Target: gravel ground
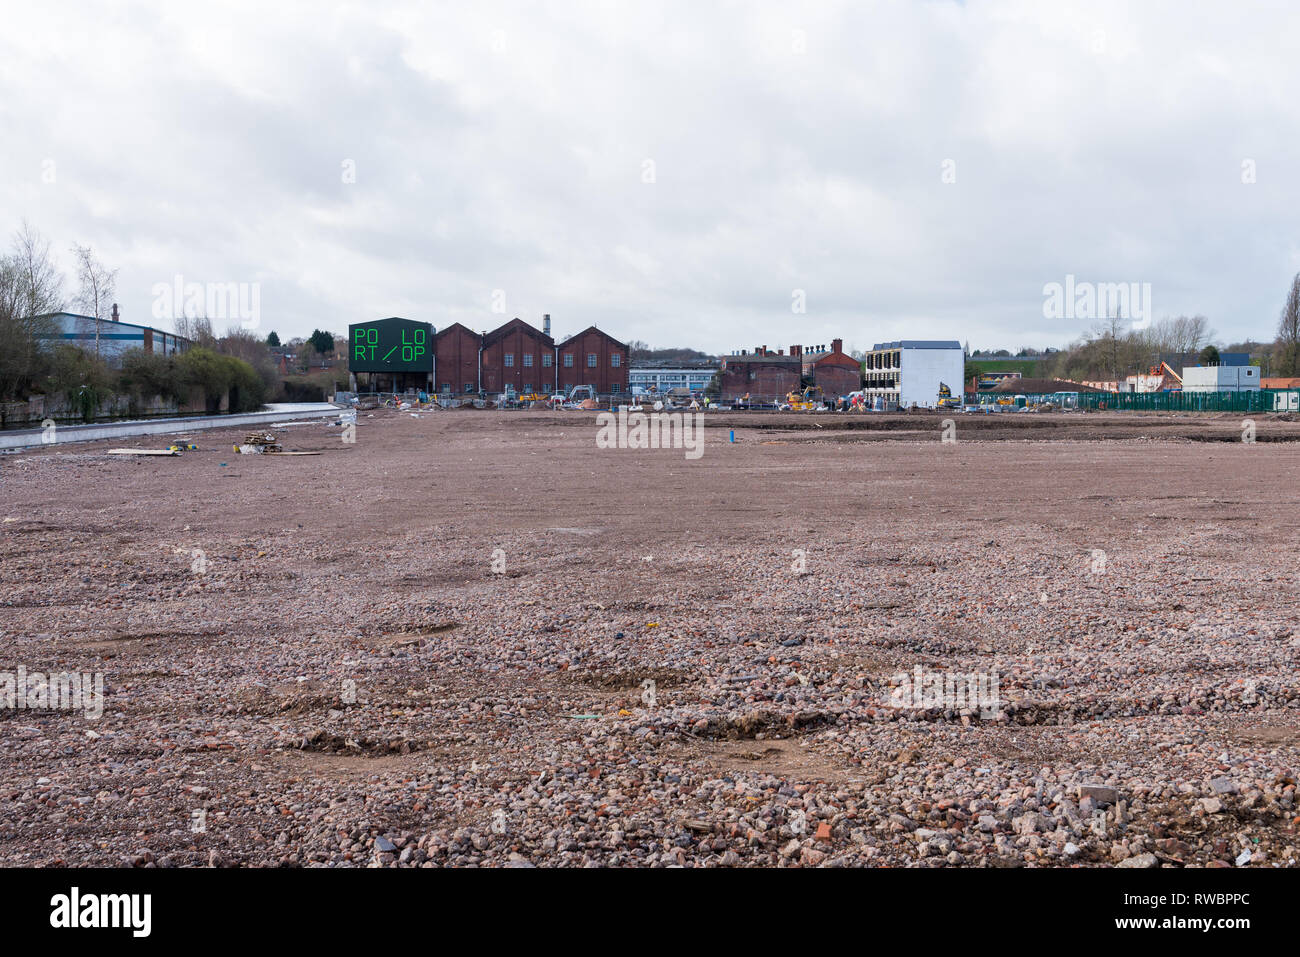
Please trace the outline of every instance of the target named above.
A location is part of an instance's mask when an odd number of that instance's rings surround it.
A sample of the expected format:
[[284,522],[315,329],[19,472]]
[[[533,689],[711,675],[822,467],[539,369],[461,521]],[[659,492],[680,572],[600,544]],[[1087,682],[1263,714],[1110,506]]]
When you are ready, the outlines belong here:
[[[353,445],[321,422],[274,429],[286,449],[321,450],[314,458],[235,455],[238,430],[193,432],[199,450],[177,458],[121,458],[103,452],[149,439],[51,447],[0,457],[0,671],[102,673],[103,716],[63,710],[0,709],[0,864],[136,866],[834,866],[1298,866],[1296,779],[1300,764],[1296,538],[1300,424],[1256,415],[1256,443],[1241,442],[1241,416],[954,415],[956,443],[941,442],[941,416],[711,415],[701,459],[673,450],[597,449],[591,413],[383,412],[360,416]],[[987,708],[899,697],[919,673],[981,676],[998,690]]]

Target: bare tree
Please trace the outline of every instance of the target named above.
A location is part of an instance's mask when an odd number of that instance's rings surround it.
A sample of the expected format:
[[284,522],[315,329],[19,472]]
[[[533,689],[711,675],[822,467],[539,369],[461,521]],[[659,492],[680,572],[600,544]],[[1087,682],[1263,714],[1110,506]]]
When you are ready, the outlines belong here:
[[62,309],[62,290],[63,278],[50,257],[50,244],[25,219],[14,237],[12,259],[18,272],[22,290],[22,300],[20,307],[26,316],[31,317],[53,313]]
[[214,334],[210,318],[203,316],[189,317],[183,313],[173,318],[173,324],[176,334],[182,338],[188,339],[196,344],[209,348],[215,348],[217,344],[217,338]]
[[1199,314],[1186,320],[1187,352],[1198,352],[1205,346],[1209,344],[1214,335],[1214,330],[1210,327],[1208,319],[1204,316]]
[[[0,258],[0,398],[23,398],[27,388],[33,385],[43,366],[45,346],[58,331],[51,314],[62,309],[61,293],[62,277],[49,256],[49,244],[25,222],[14,237],[11,252]],[[4,413],[0,407],[0,421]]]
[[1120,377],[1122,343],[1129,337],[1130,331],[1127,321],[1120,318],[1120,309],[1116,307],[1114,315],[1106,318],[1093,327],[1093,340],[1101,345],[1109,378],[1117,381]]
[[1277,364],[1275,372],[1283,376],[1293,376],[1300,375],[1300,272],[1293,279],[1287,298],[1279,318],[1278,331],[1274,351]]
[[95,353],[97,360],[100,355],[100,325],[107,315],[115,289],[117,269],[110,270],[94,257],[91,247],[74,244],[72,250],[75,260],[80,288],[73,304],[95,320]]

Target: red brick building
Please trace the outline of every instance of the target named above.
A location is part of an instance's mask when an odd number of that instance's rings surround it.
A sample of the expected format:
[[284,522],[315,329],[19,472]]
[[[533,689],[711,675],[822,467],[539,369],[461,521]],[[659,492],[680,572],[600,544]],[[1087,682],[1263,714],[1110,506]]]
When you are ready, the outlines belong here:
[[811,363],[811,373],[814,384],[820,387],[827,398],[835,398],[862,389],[862,363],[842,351],[843,339],[836,338],[832,342],[830,351],[815,357]]
[[592,385],[598,394],[615,394],[628,392],[629,347],[593,325],[565,340],[556,347],[559,389],[566,392],[576,385]]
[[800,390],[802,363],[798,355],[786,355],[784,351],[770,352],[765,345],[753,351],[724,357],[719,372],[721,398],[725,401],[741,399],[748,394],[754,403],[784,401],[787,393]]
[[542,331],[517,318],[489,332],[479,334],[457,322],[434,336],[435,388],[440,394],[461,395],[482,392],[496,395],[511,387],[519,394],[548,393],[578,385],[592,385],[599,394],[628,392],[628,346],[593,326],[556,345],[550,333],[550,315],[546,315]]
[[509,385],[519,394],[552,390],[555,379],[555,346],[553,337],[516,318],[482,337],[481,388],[489,393],[500,393]]
[[457,395],[476,393],[479,389],[479,350],[483,337],[458,322],[436,333],[434,343],[435,363],[434,370],[436,391],[444,394]]

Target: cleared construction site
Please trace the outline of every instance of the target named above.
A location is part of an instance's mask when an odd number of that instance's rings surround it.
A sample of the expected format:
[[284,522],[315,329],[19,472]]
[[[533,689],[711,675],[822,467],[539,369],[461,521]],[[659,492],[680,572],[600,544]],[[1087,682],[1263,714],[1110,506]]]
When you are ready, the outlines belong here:
[[[1040,414],[1021,416],[708,414],[698,459],[671,448],[599,447],[593,411],[420,410],[377,407],[346,419],[177,435],[174,456],[109,455],[123,440],[46,445],[0,457],[5,497],[0,534],[0,619],[12,705],[0,710],[0,861],[7,865],[415,867],[516,866],[1295,867],[1300,856],[1295,798],[1300,736],[1295,540],[1300,424],[1285,415],[1254,415],[1248,439],[1240,415]],[[100,680],[99,707],[67,707],[55,674]]]

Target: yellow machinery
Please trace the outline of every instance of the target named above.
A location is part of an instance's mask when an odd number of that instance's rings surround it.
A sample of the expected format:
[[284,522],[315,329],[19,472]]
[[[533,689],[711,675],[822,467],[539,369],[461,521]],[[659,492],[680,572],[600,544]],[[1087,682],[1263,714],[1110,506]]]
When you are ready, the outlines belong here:
[[801,393],[792,391],[788,393],[786,398],[792,409],[796,411],[810,411],[821,406],[823,402],[822,389],[818,386],[810,386],[803,389]]
[[950,388],[946,383],[940,382],[937,406],[938,409],[958,408],[961,404],[961,398],[953,396]]

